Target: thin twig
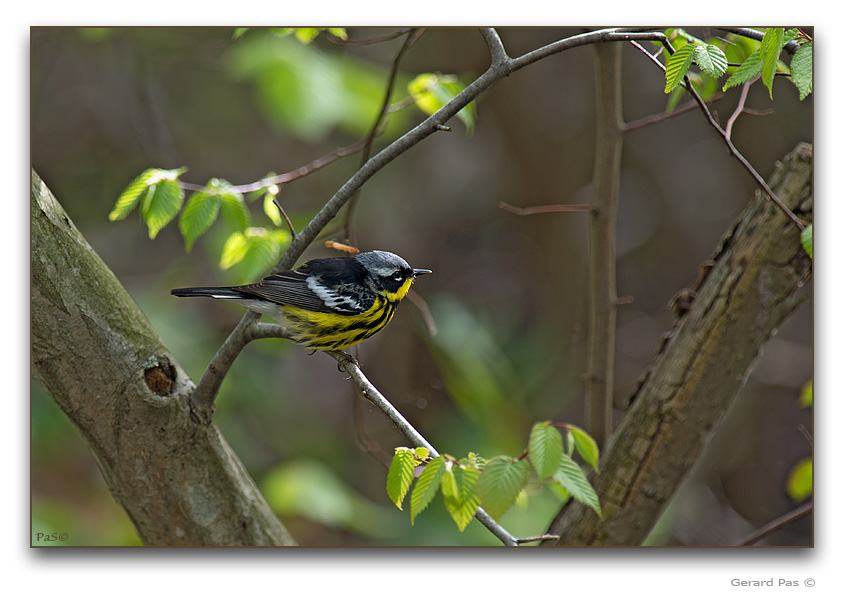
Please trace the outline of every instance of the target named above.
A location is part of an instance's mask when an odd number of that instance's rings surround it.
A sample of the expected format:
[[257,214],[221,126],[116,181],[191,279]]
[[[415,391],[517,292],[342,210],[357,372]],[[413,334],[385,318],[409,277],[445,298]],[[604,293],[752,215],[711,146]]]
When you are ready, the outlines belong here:
[[[340,368],[346,371],[359,388],[362,394],[393,422],[399,430],[412,445],[426,448],[432,457],[439,457],[440,455],[437,451],[401,414],[380,392],[363,373],[355,360],[344,353],[336,351],[326,351],[337,361]],[[518,540],[497,523],[479,506],[475,517],[503,543],[508,546],[518,546]]]
[[[282,185],[308,175],[342,158],[363,150],[366,145],[366,139],[361,139],[350,145],[338,148],[331,153],[289,172],[264,178],[254,183],[233,186],[237,192],[244,194],[262,189],[272,185]],[[205,186],[179,181],[179,187],[189,191],[202,191]]]
[[518,544],[521,544],[533,542],[541,542],[555,540],[559,540],[561,536],[552,534],[544,534],[535,536],[518,538],[517,540]]
[[738,103],[735,109],[729,118],[724,129],[724,133],[727,139],[731,139],[732,128],[739,115],[743,112],[750,87],[761,75],[757,75],[757,76],[743,84],[742,87]]
[[288,226],[291,233],[291,237],[296,237],[296,232],[294,226],[291,220],[284,209],[281,205],[276,196],[273,198],[273,202],[286,222]]
[[806,440],[809,445],[813,447],[813,438],[811,434],[803,424],[798,424],[798,429]]
[[[381,108],[369,132],[366,137],[359,165],[360,168],[369,160],[373,141],[377,135],[378,130],[381,129],[387,115],[390,111],[390,102],[401,59],[405,52],[412,46],[425,29],[408,29],[404,42],[397,52],[392,63]],[[356,245],[353,227],[353,218],[360,194],[358,190],[349,201],[344,226],[345,231],[344,235],[352,245]]]
[[[731,155],[739,161],[764,191],[769,199],[802,231],[806,226],[805,222],[801,221],[793,212],[784,205],[771,189],[767,183],[737,149],[715,119],[712,113],[695,89],[688,76],[685,76],[682,85],[692,96],[706,117],[708,122],[718,133],[724,141]],[[652,55],[639,45],[634,43],[642,51],[664,71],[666,67],[658,61],[654,59]],[[669,54],[673,54],[674,50],[667,38],[663,35],[661,40]]]
[[427,302],[417,293],[412,289],[408,292],[407,297],[416,307],[419,311],[428,332],[429,336],[436,336],[438,329]]
[[[625,133],[631,131],[664,121],[678,115],[694,110],[698,109],[697,103],[693,101],[689,101],[671,110],[673,111],[664,112],[645,117],[634,121],[625,123],[624,128]],[[707,99],[707,103],[713,103],[725,97],[724,93],[720,92]]]
[[514,206],[504,202],[499,202],[499,208],[517,215],[524,216],[539,214],[569,212],[590,212],[593,208],[589,205],[561,204],[555,204],[522,208]]
[[[749,28],[733,27],[718,27],[719,29],[756,40],[761,41],[764,36],[764,32]],[[791,41],[782,48],[792,55],[800,46],[795,41]]]
[[787,513],[762,527],[740,542],[734,546],[748,546],[753,544],[772,533],[811,513],[813,509],[813,503],[809,502],[800,507]]

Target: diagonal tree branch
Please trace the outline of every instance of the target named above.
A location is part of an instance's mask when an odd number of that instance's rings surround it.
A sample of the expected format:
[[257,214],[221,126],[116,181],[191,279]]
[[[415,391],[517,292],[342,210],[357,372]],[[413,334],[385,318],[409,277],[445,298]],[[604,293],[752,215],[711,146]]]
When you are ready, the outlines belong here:
[[[292,240],[273,272],[278,272],[292,268],[308,246],[315,240],[325,227],[372,176],[394,160],[423,140],[445,127],[445,123],[453,117],[463,108],[500,80],[516,71],[540,60],[564,51],[592,44],[628,40],[632,38],[652,38],[660,34],[643,32],[639,30],[620,28],[603,29],[578,35],[555,42],[516,58],[509,58],[496,31],[490,28],[483,28],[481,33],[490,49],[491,63],[489,68],[454,98],[433,114],[368,160],[357,171],[326,203],[323,207]],[[200,418],[209,419],[219,387],[233,359],[226,355],[219,361],[213,361],[199,382],[192,402]],[[248,311],[220,349],[235,353],[245,344],[238,334],[258,319],[258,315]]]
[[144,544],[159,546],[273,546],[297,544],[264,500],[245,468],[213,424],[196,424],[187,401],[194,386],[164,346],[137,305],[75,227],[41,179],[33,171],[31,190],[31,373],[77,427],[96,460],[111,494],[126,511]]
[[[605,447],[593,484],[602,503],[604,514],[602,521],[579,506],[568,505],[562,509],[547,532],[560,535],[559,546],[635,546],[642,542],[736,397],[763,345],[788,315],[804,301],[800,289],[811,278],[812,262],[802,249],[798,230],[774,203],[760,198],[753,202],[722,241],[712,259],[714,264],[687,312],[678,319],[659,355],[644,375],[629,408]],[[812,146],[801,143],[772,174],[771,183],[789,207],[809,220],[813,217]]]

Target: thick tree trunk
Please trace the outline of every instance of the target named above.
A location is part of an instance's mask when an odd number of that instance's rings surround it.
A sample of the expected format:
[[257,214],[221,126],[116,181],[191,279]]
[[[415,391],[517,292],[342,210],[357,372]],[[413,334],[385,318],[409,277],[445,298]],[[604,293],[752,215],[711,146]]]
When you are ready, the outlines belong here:
[[[602,505],[603,520],[582,505],[566,504],[552,523],[549,532],[560,535],[559,546],[592,546],[637,545],[644,539],[697,458],[744,383],[751,366],[766,341],[789,314],[803,301],[799,290],[810,278],[813,264],[801,247],[799,229],[771,202],[759,196],[720,244],[712,260],[712,268],[702,285],[683,297],[692,304],[678,302],[680,317],[657,358],[646,373],[624,417],[608,441],[593,482]],[[803,143],[785,158],[770,180],[770,185],[786,206],[804,221],[813,219],[812,147]]]
[[201,424],[189,413],[188,396],[194,386],[166,349],[137,305],[73,225],[41,179],[33,171],[31,191],[31,372],[78,428],[93,453],[114,498],[126,510],[144,544],[164,546],[253,546],[293,545],[297,544],[271,511],[241,463],[213,424]]

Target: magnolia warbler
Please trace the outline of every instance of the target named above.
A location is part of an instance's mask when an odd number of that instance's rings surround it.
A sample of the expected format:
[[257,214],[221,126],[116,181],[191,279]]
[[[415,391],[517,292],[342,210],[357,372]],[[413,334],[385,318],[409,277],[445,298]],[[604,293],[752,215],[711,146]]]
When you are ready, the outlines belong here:
[[426,269],[414,269],[401,257],[385,251],[370,251],[351,257],[336,257],[310,260],[298,268],[268,276],[258,283],[231,287],[201,287],[174,289],[170,292],[177,297],[207,297],[232,301],[259,313],[274,317],[291,332],[291,338],[306,347],[317,350],[341,350],[359,343],[375,334],[389,323],[398,304],[407,294],[415,277],[433,272]]

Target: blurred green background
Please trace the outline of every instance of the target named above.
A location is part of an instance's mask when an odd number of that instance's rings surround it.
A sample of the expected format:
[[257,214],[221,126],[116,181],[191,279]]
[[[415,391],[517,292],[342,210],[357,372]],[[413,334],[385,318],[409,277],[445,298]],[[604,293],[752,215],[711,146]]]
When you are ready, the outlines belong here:
[[[430,336],[415,305],[404,304],[389,327],[357,350],[368,377],[441,452],[519,455],[533,422],[551,419],[584,426],[582,401],[586,328],[586,216],[578,213],[519,217],[498,208],[501,201],[520,206],[589,201],[594,141],[593,49],[584,46],[541,61],[502,80],[481,97],[473,136],[454,118],[451,133],[438,133],[398,158],[364,186],[354,220],[359,248],[393,250],[415,266],[435,270],[414,286],[431,309],[438,333]],[[208,301],[183,302],[169,296],[171,287],[241,282],[235,271],[216,266],[226,231],[219,223],[186,254],[175,222],[151,241],[136,215],[112,224],[106,219],[122,189],[146,167],[189,167],[181,180],[201,185],[214,176],[239,185],[294,169],[365,136],[383,99],[389,66],[402,40],[359,46],[330,44],[323,36],[307,46],[255,29],[234,42],[232,28],[31,29],[31,162],[81,231],[134,297],[183,368],[197,381],[213,353],[242,315],[242,309]],[[386,469],[360,447],[359,430],[386,452],[405,442],[386,420],[357,398],[331,359],[276,339],[248,345],[221,389],[215,420],[278,514],[303,546],[490,545],[499,542],[475,522],[460,534],[437,498],[411,528],[407,511],[401,512],[386,498]],[[635,299],[618,313],[617,402],[625,402],[673,321],[666,304],[679,289],[693,285],[700,267],[754,194],[755,186],[697,110],[625,135],[618,227],[618,293]],[[728,545],[796,506],[784,486],[792,466],[812,452],[798,425],[812,431],[811,408],[801,407],[797,397],[812,373],[812,301],[785,323],[766,348],[742,394],[651,537],[648,544]],[[88,450],[74,428],[39,386],[32,382],[31,496],[33,544],[118,546],[140,544],[129,521],[110,495]],[[812,97],[801,103],[793,86],[777,80],[773,103],[760,83],[751,87],[748,106],[773,114],[738,118],[732,140],[764,177],[800,141],[813,140]],[[393,102],[407,98],[406,83],[423,71],[455,74],[466,84],[489,66],[487,46],[475,28],[430,28],[404,56]],[[279,200],[300,228],[358,167],[356,154],[284,187]],[[624,118],[631,122],[665,108],[662,73],[633,47],[624,47]],[[547,488],[503,516],[502,524],[518,537],[544,533],[560,502]],[[556,28],[501,28],[500,36],[512,57],[581,30]],[[803,518],[765,540],[766,545],[810,545],[811,518]],[[422,120],[423,114],[412,107],[395,114],[375,150]],[[714,106],[724,123],[737,104],[737,88]],[[385,35],[393,29],[349,29],[353,40]],[[335,255],[317,242],[304,258]],[[48,544],[37,534],[67,533],[67,540]]]

